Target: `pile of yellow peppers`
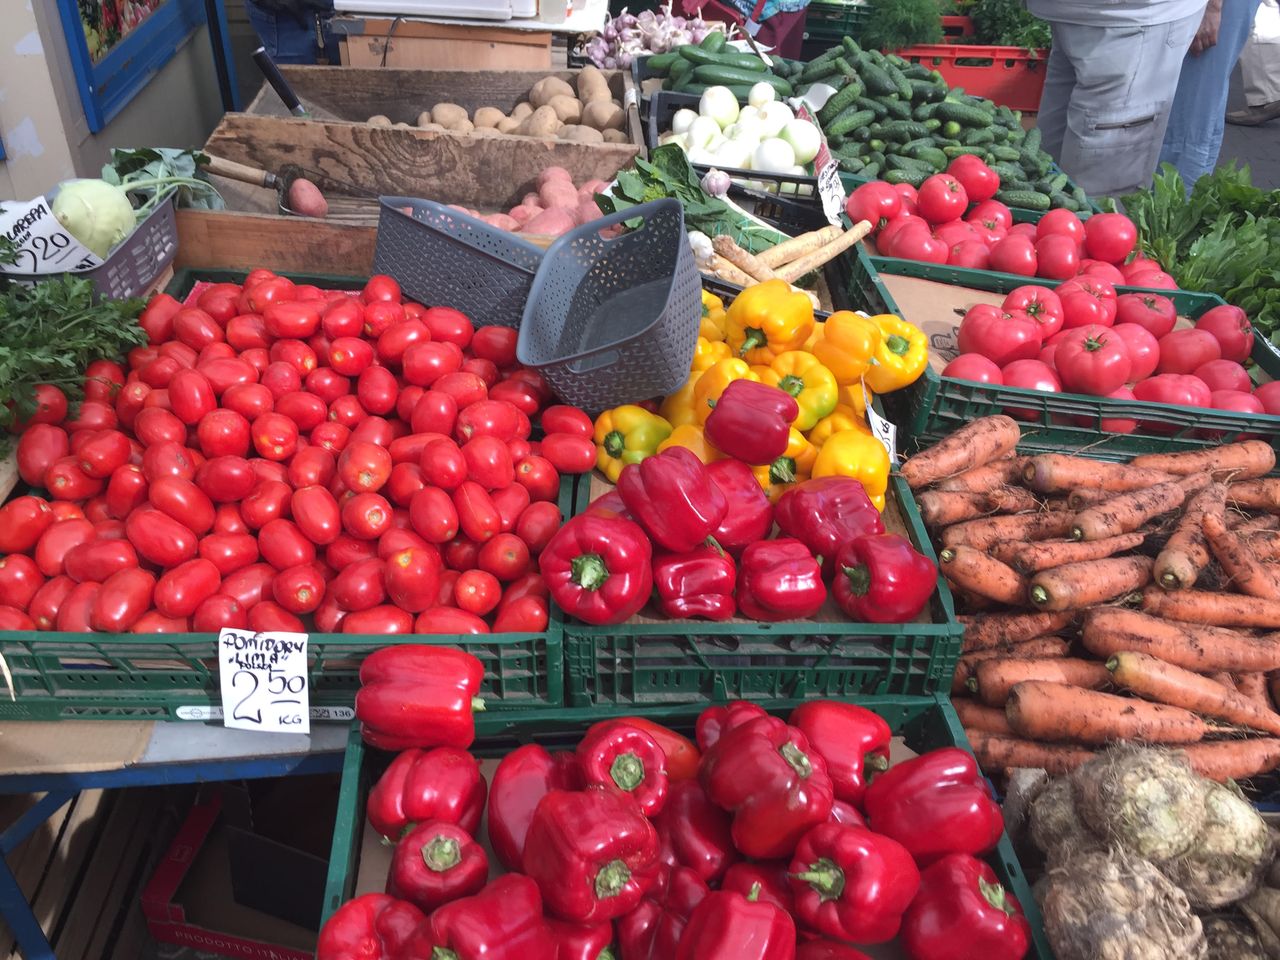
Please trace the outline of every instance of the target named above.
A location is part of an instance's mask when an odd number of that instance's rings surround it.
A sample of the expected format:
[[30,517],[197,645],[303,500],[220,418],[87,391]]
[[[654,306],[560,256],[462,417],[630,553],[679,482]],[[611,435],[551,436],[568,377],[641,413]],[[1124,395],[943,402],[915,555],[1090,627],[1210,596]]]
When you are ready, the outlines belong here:
[[595,432],[600,470],[614,481],[625,465],[674,446],[686,447],[707,463],[723,456],[706,440],[702,428],[714,404],[731,381],[745,378],[778,387],[795,397],[800,410],[785,454],[771,464],[754,468],[758,481],[774,501],[791,485],[810,477],[838,475],[858,478],[875,504],[883,510],[890,464],[887,452],[866,424],[866,408],[874,395],[905,388],[923,374],[928,358],[926,337],[919,329],[892,314],[866,317],[847,311],[834,312],[825,323],[816,321],[810,299],[776,279],[747,288],[726,308],[720,298],[704,290],[702,296],[703,313],[690,376],[682,388],[665,398],[656,414],[632,404],[607,411],[597,419]]

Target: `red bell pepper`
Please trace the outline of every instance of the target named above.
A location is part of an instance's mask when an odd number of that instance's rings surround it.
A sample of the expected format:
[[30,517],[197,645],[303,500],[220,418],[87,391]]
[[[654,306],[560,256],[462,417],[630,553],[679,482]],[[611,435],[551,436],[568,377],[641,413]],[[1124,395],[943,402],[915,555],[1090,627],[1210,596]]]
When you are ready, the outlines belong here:
[[836,798],[860,807],[867,787],[867,772],[887,770],[891,729],[885,720],[871,711],[851,703],[823,700],[807,702],[794,709],[788,718],[788,723],[804,733],[813,749],[823,757],[834,786]]
[[630,794],[646,817],[653,817],[660,813],[667,798],[668,780],[665,768],[665,754],[653,737],[640,728],[621,720],[608,720],[593,725],[579,742],[576,752],[585,782],[621,790]]
[[949,853],[983,854],[994,849],[1004,831],[1002,814],[971,754],[959,748],[949,747],[933,751],[898,764],[876,777],[865,794],[864,807],[872,829],[896,840],[908,849],[920,865],[926,865]]
[[427,821],[416,826],[397,843],[387,881],[387,893],[412,903],[428,913],[443,904],[478,893],[486,884],[489,871],[488,859],[484,850],[469,833],[455,824],[441,821]]
[[493,775],[490,787],[487,820],[487,832],[493,852],[507,870],[517,872],[522,869],[524,848],[529,826],[538,803],[551,790],[580,790],[584,784],[576,756],[573,752],[550,753],[538,744],[526,744],[505,755]]
[[738,851],[752,858],[767,859],[791,855],[802,836],[811,828],[828,820],[833,800],[833,787],[823,759],[812,750],[804,734],[776,717],[762,717],[726,732],[704,756],[701,778],[713,802],[734,814],[731,834]]
[[705,437],[715,447],[728,456],[753,466],[771,463],[786,452],[791,426],[800,413],[796,399],[782,389],[755,381],[742,379],[733,381],[725,388],[705,422]]
[[932,560],[916,550],[906,538],[891,534],[858,536],[842,545],[837,554],[833,586],[834,597],[843,611],[854,621],[881,623],[908,623],[919,615],[936,589],[937,567]]
[[811,940],[797,945],[796,960],[871,960],[864,953],[844,944],[828,940]]
[[669,865],[689,868],[705,882],[712,883],[719,879],[738,857],[731,835],[731,821],[727,813],[712,802],[701,783],[695,779],[670,784],[665,806],[655,822],[660,844],[660,860]]
[[644,530],[633,521],[617,517],[587,514],[572,519],[558,530],[540,555],[539,566],[553,599],[569,614],[587,623],[597,625],[621,623],[637,613],[647,602],[652,591],[651,544]]
[[792,917],[771,903],[759,900],[759,889],[745,896],[737,892],[721,890],[707,895],[693,912],[679,943],[676,960],[795,960],[796,928]]
[[387,646],[374,651],[362,661],[359,674],[361,685],[355,697],[355,714],[363,724],[362,733],[366,742],[375,747],[388,750],[450,746],[465,749],[473,743],[475,734],[473,711],[484,709],[484,702],[477,697],[484,671],[481,661],[466,652],[450,647],[408,644]]
[[696,722],[695,735],[699,748],[704,752],[710,749],[724,733],[751,720],[768,715],[764,708],[748,701],[733,701],[726,704],[709,707],[703,710]]
[[433,750],[407,750],[395,758],[369,792],[366,805],[369,821],[380,834],[393,842],[397,841],[411,824],[429,821],[455,823],[473,837],[478,827],[486,800],[486,782],[474,757],[466,751],[451,747],[441,747]]
[[400,960],[555,960],[557,948],[553,935],[542,913],[542,904],[537,885],[528,877],[518,874],[505,874],[490,883],[477,895],[453,901],[437,909],[413,934],[399,955]]
[[669,782],[673,783],[696,778],[701,757],[700,751],[692,740],[663,725],[646,718],[633,716],[620,718],[648,732],[664,751]]
[[682,867],[663,867],[654,885],[635,909],[615,920],[621,955],[626,960],[666,960],[675,956],[683,932],[693,911],[709,893],[708,885],[693,871]]
[[579,925],[548,917],[547,922],[557,946],[556,960],[615,960],[616,954],[611,948],[614,934],[613,924],[606,922],[589,925]]
[[720,524],[729,509],[724,495],[708,476],[705,465],[689,450],[683,447],[673,447],[661,453],[625,467],[618,478],[617,489],[626,507],[657,545],[678,553],[686,553],[708,540]]
[[883,943],[896,937],[905,911],[918,890],[921,876],[908,850],[895,841],[862,828],[826,823],[812,829],[801,839],[790,865],[790,881],[795,897],[797,918],[809,927],[831,938],[859,943]]
[[827,590],[822,578],[822,568],[806,545],[793,537],[758,542],[746,548],[739,564],[738,604],[743,615],[761,621],[799,620],[815,615],[826,600]]
[[906,913],[902,929],[903,942],[910,957],[931,960],[1021,960],[1029,949],[1030,927],[1016,898],[1004,890],[990,865],[967,854],[949,854],[928,867],[922,872],[919,892]]
[[625,519],[633,519],[627,510],[622,499],[616,488],[591,501],[584,515],[597,515],[609,517],[621,517]]
[[774,524],[774,508],[749,466],[741,461],[732,459],[721,459],[707,465],[706,470],[712,481],[723,493],[730,507],[713,536],[724,549],[736,556],[750,544],[765,539],[769,534]]
[[739,862],[730,867],[721,882],[720,890],[735,891],[747,897],[754,889],[758,888],[757,900],[771,903],[789,915],[795,916],[794,898],[787,875],[788,860],[772,860],[752,862]]
[[385,894],[369,893],[351,900],[341,906],[329,919],[321,930],[317,941],[316,960],[399,960],[404,946],[425,918],[422,912],[413,905]]
[[851,804],[845,801],[837,799],[833,802],[832,811],[829,818],[829,822],[845,826],[854,826],[867,828],[867,822],[861,813]]
[[590,786],[579,792],[551,791],[539,802],[526,838],[524,871],[538,883],[549,911],[564,919],[579,923],[602,922],[632,911],[654,882],[659,868],[657,833],[628,794],[598,786]]
[[736,578],[736,567],[733,559],[722,550],[704,544],[686,553],[665,553],[655,558],[653,566],[654,585],[663,613],[672,618],[705,618],[716,622],[731,619],[736,610],[733,594]]
[[853,477],[827,476],[804,481],[785,491],[776,504],[775,519],[783,534],[800,539],[815,555],[823,557],[823,575],[829,577],[834,573],[837,553],[842,545],[855,537],[883,533],[885,528],[881,514],[870,500],[863,485]]

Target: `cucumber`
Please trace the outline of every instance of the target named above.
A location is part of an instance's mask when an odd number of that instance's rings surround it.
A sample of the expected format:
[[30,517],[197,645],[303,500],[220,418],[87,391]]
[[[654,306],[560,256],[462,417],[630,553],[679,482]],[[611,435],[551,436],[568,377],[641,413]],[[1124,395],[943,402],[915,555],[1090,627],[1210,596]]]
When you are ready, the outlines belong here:
[[859,173],[859,176],[872,180],[877,178],[880,172],[882,164],[874,162],[867,162]]
[[859,158],[868,152],[867,144],[860,142],[847,142],[834,151],[835,156],[846,158]]
[[963,144],[973,146],[977,146],[994,143],[994,134],[989,127],[980,128],[967,130],[960,138]]
[[908,102],[893,98],[886,98],[884,102],[888,111],[888,115],[891,119],[909,121],[912,115],[910,103]]
[[995,194],[997,199],[1009,206],[1037,211],[1046,211],[1050,209],[1051,201],[1049,196],[1035,191],[1015,190],[1008,190],[1002,189]]
[[886,165],[889,170],[928,170],[932,172],[932,166],[922,161],[911,158],[895,155],[891,155],[886,158]]
[[1013,164],[1004,162],[1000,162],[992,165],[992,168],[1003,181],[1012,181],[1023,180],[1025,176],[1024,172],[1022,168]]
[[859,71],[869,91],[877,96],[886,96],[898,93],[898,85],[885,70],[868,60],[863,62]]
[[666,53],[650,56],[645,62],[645,66],[651,75],[665,77],[675,62],[682,59],[677,51],[671,51]]
[[920,103],[915,106],[912,111],[912,118],[921,121],[930,121],[934,119],[934,113],[936,109],[936,102],[930,102],[928,103]]
[[846,35],[841,40],[841,47],[831,49],[841,49],[847,56],[853,60],[859,59],[863,52],[861,48],[854,39]]
[[868,163],[874,163],[878,168],[883,168],[886,162],[886,158],[883,152],[876,150],[872,150],[867,156]]
[[733,51],[726,51],[719,53],[711,53],[698,46],[687,45],[679,48],[680,55],[698,66],[716,66],[728,69],[734,69],[761,75],[756,77],[754,82],[762,79],[767,80],[771,76],[765,63],[754,55]]
[[840,73],[837,59],[823,61],[815,61],[804,68],[797,79],[798,83],[809,85],[820,82],[838,85],[833,81]]
[[866,142],[870,150],[874,152],[883,152],[885,145],[883,139],[875,138]]
[[906,142],[902,146],[902,152],[906,155],[913,156],[915,151],[926,148],[932,148],[935,144],[934,137],[926,135]]
[[680,58],[671,65],[667,79],[670,89],[674,89],[676,84],[686,81],[692,77],[693,70],[693,66],[692,62],[683,58]]
[[931,71],[919,63],[910,63],[900,68],[901,72],[910,80],[920,80],[929,82],[933,85],[936,85]]
[[837,136],[846,135],[871,122],[875,118],[871,110],[860,110],[855,106],[836,117],[830,124],[822,123],[828,136]]
[[977,147],[956,145],[942,147],[942,151],[945,157],[952,159],[963,155],[982,156],[984,152],[981,147]]
[[1090,209],[1089,201],[1086,192],[1080,186],[1072,186],[1071,195],[1078,205],[1083,209]]
[[886,73],[895,84],[897,93],[900,98],[905,101],[910,102],[914,94],[914,91],[910,83],[897,67],[891,62],[886,62],[884,69]]
[[[908,184],[914,187],[918,187],[931,175],[930,171],[918,168],[909,170],[899,169],[892,169],[885,173],[884,180],[891,184]],[[864,168],[863,175],[867,175]]]
[[841,172],[853,174],[858,174],[865,168],[865,164],[862,158],[838,156],[836,158],[838,166]]
[[941,128],[943,136],[950,138],[956,138],[961,135],[963,128],[961,124],[953,120],[947,120]]
[[1076,204],[1073,197],[1061,191],[1054,191],[1049,194],[1051,206],[1057,208],[1076,209]]
[[727,40],[727,36],[724,31],[716,30],[712,30],[704,38],[699,46],[703,49],[713,53],[720,51],[725,47]]
[[865,96],[856,97],[855,103],[860,109],[871,110],[877,119],[884,119],[888,114],[888,109],[881,100]]
[[744,84],[751,86],[758,82],[770,83],[780,97],[789,97],[794,95],[794,89],[788,81],[768,73],[761,73],[746,69],[720,65],[704,65],[694,67],[694,78],[700,82],[725,85]]
[[944,170],[947,167],[949,160],[944,151],[935,147],[928,147],[916,151],[913,155],[918,159],[928,164],[936,171]]
[[895,120],[884,124],[882,130],[883,139],[904,143],[919,138],[926,137],[929,132],[923,123],[910,120]]
[[940,101],[945,98],[945,88],[923,79],[913,78],[907,78],[912,91],[911,99],[915,102],[931,103]]
[[989,151],[996,160],[1004,162],[1016,163],[1020,155],[1019,151],[1015,148],[999,144],[990,146]]
[[993,121],[991,116],[985,111],[977,107],[945,99],[937,105],[936,116],[945,121],[953,121],[968,127],[980,127],[989,126]]
[[843,113],[851,109],[856,109],[856,101],[864,92],[861,82],[857,80],[850,80],[831,97],[818,112],[817,116],[820,123],[825,127],[828,123],[833,122]]
[[1034,153],[1039,151],[1041,143],[1042,132],[1038,127],[1034,127],[1027,132],[1023,143],[1024,149]]

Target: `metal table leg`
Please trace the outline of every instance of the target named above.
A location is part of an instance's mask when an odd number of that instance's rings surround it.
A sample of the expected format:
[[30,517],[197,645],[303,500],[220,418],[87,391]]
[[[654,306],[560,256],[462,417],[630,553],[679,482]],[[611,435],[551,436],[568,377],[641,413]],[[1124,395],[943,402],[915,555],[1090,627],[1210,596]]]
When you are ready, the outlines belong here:
[[10,827],[0,834],[0,914],[8,925],[16,940],[25,960],[56,960],[53,950],[7,862],[7,856],[42,823],[76,795],[77,791],[63,791],[49,792]]

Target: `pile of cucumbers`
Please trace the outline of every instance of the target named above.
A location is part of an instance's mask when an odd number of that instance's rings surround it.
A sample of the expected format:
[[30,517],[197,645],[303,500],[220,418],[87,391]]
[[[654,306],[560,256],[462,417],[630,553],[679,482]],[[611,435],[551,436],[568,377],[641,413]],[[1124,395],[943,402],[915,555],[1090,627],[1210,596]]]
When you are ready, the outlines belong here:
[[1083,190],[1054,168],[1049,155],[1040,149],[1040,130],[1024,131],[1019,112],[947,86],[939,73],[890,53],[863,49],[849,36],[808,64],[775,57],[771,70],[756,56],[725,48],[724,35],[716,31],[699,45],[684,46],[646,60],[649,73],[664,76],[664,89],[700,94],[708,85],[726,85],[744,102],[751,85],[762,80],[773,85],[779,97],[801,95],[817,82],[837,89],[816,115],[842,171],[863,178],[918,186],[929,176],[944,170],[954,157],[964,154],[978,155],[1000,175],[1002,187],[996,198],[1012,207],[1035,211],[1061,207],[1084,213],[1092,209]]

